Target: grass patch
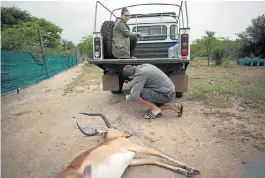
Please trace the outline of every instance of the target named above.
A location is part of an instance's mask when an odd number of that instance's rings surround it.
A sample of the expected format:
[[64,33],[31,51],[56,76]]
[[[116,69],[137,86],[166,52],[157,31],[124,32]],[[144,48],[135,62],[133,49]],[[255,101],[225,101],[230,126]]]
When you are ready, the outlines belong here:
[[197,67],[189,69],[191,74],[189,84],[189,91],[186,96],[190,100],[195,100],[202,101],[209,105],[217,107],[225,108],[231,106],[231,98],[241,98],[252,104],[254,106],[265,110],[265,104],[264,106],[265,98],[265,74],[264,69],[253,68],[237,66],[232,62],[228,62],[221,65],[222,66]]
[[189,67],[193,68],[201,66],[200,65],[200,58],[198,57],[194,57],[190,62]]
[[205,102],[206,104],[217,107],[229,107],[231,104],[229,99],[229,95],[232,94],[233,87],[234,85],[233,81],[228,81],[219,77],[214,78],[201,80],[201,83],[197,85],[192,86],[189,90],[188,95],[187,93],[187,98],[193,100],[201,100]]
[[240,67],[236,62],[235,60],[223,59],[222,58],[223,62],[220,67],[229,68],[240,68]]
[[103,74],[102,70],[98,67],[96,65],[90,64],[85,64],[82,68],[81,72],[79,74],[71,83],[66,86],[65,91],[64,89],[65,94],[69,93],[78,92],[82,92],[85,90],[89,89],[91,86],[98,85],[101,83],[101,78]]

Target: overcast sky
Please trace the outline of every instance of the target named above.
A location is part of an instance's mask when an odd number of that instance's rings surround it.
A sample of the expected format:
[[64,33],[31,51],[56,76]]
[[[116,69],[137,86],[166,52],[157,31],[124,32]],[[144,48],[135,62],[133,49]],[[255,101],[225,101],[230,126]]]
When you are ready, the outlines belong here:
[[[215,31],[217,36],[228,37],[232,39],[236,38],[235,34],[244,31],[251,22],[251,19],[256,17],[265,13],[265,1],[188,1],[188,10],[191,33],[191,39],[193,40],[199,38],[204,35],[205,31],[208,30]],[[31,15],[44,18],[54,23],[63,29],[62,37],[75,43],[78,43],[82,38],[84,36],[93,32],[95,11],[95,0],[87,0],[85,1],[7,1],[1,2],[3,6],[16,6],[23,10],[27,10]],[[122,7],[133,4],[155,2],[155,3],[164,2],[161,0],[128,0],[124,1],[116,0],[101,0],[102,3],[111,10],[118,7]],[[130,13],[170,12],[174,11],[178,12],[178,9],[167,6],[143,6],[141,7],[137,7],[129,8]],[[98,14],[98,20],[97,31],[100,27],[100,23],[105,20],[109,20],[109,14],[103,7],[99,7]],[[166,3],[176,3],[180,4],[180,1],[167,0]],[[120,11],[116,13],[119,15]]]

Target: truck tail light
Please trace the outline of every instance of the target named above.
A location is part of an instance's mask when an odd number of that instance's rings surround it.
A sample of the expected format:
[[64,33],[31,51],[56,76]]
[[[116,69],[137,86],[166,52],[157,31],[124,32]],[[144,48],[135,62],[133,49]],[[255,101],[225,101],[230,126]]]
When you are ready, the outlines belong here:
[[188,54],[188,53],[187,49],[182,49],[181,53],[183,57],[184,56],[187,56]]
[[181,34],[181,56],[188,56],[189,52],[189,47],[188,43],[189,39],[187,38],[189,38],[188,34]]
[[101,54],[101,52],[100,45],[101,47],[100,41],[100,37],[95,37],[94,40],[94,51],[95,49],[94,53],[95,51],[95,56],[96,58],[100,58]]

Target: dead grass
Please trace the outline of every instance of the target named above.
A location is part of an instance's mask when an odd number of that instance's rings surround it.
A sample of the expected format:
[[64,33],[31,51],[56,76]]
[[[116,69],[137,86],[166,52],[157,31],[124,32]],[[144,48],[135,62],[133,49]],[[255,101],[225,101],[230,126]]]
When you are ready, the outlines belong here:
[[264,90],[265,86],[265,72],[264,68],[258,68],[242,67],[230,62],[222,65],[223,66],[214,66],[216,65],[207,66],[204,61],[200,62],[198,59],[194,66],[190,68],[188,72],[190,77],[189,86],[189,91],[187,94],[187,99],[191,100],[195,100],[202,101],[206,104],[216,107],[226,108],[231,106],[234,99],[242,99],[255,107],[259,109],[265,109],[265,94]]
[[217,129],[218,133],[218,137],[226,138],[228,140],[236,140],[241,142],[244,144],[252,145],[253,146],[259,150],[265,150],[265,133],[263,128],[265,123],[265,121],[261,118],[264,118],[264,114],[252,113],[254,114],[248,114],[243,112],[239,112],[239,113],[235,110],[226,111],[228,110],[226,109],[218,109],[214,108],[203,112],[204,116],[207,118],[216,118],[218,119],[213,126]]
[[65,94],[74,93],[72,92],[78,93],[82,93],[91,88],[91,87],[96,85],[100,85],[101,81],[101,78],[103,73],[101,69],[95,65],[93,64],[85,64],[82,68],[81,72],[79,74],[71,83],[67,85],[64,91]]
[[26,110],[28,111],[19,112],[13,115],[16,116],[20,116],[31,113],[33,111]]

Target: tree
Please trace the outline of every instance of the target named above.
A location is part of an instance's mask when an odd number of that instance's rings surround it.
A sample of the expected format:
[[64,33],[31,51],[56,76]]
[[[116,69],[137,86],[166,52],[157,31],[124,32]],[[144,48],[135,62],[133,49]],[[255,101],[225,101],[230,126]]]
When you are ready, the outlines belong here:
[[82,42],[81,42],[77,45],[80,52],[81,53],[87,55],[88,57],[92,57],[93,53],[92,55],[93,46],[92,39],[93,39],[92,35],[88,35],[84,37],[83,36]]
[[2,35],[2,50],[10,50],[8,51],[16,50],[20,50],[26,46],[30,46],[34,47],[39,46],[40,42],[39,41],[38,30],[40,30],[44,46],[44,47],[49,48],[55,48],[60,44],[62,29],[51,22],[44,19],[31,16],[27,11],[23,11],[14,7],[10,8],[1,8],[2,12],[2,18],[1,20],[3,28],[1,29]]
[[13,27],[11,26],[16,25],[23,22],[28,22],[32,20],[32,16],[26,11],[23,11],[15,7],[1,7],[1,28],[6,27]]
[[61,36],[62,30],[63,29],[53,23],[46,20],[42,18],[40,19],[36,17],[33,18],[33,22],[31,25],[35,26],[35,29],[39,28],[41,32],[41,37],[42,35],[44,47],[50,48],[54,48],[59,45],[60,45]]
[[75,45],[72,41],[68,41],[64,39],[62,41],[62,45],[63,45],[65,50],[70,50],[75,49]]
[[208,58],[208,67],[210,64],[210,57],[212,54],[214,46],[215,41],[216,43],[215,32],[209,31],[204,32],[206,33],[206,36],[203,37],[203,43],[206,49]]
[[203,40],[201,39],[196,39],[196,41],[195,39],[191,45],[191,55],[192,55],[191,59],[193,59],[195,57],[203,57],[207,56],[207,52],[203,43]]
[[236,34],[238,36],[242,43],[241,54],[241,56],[247,56],[251,55],[251,53],[256,57],[264,58],[265,56],[265,14],[261,15],[256,18],[253,18],[251,21],[251,25],[248,26],[245,31],[240,33]]
[[245,57],[253,55],[254,57],[265,58],[265,13],[251,20],[251,26],[247,27],[245,31],[238,34],[235,34],[240,38],[235,40],[231,40],[226,37],[215,37],[215,32],[206,31],[206,35],[199,39],[194,40],[191,46],[191,53],[192,59],[195,57],[201,57],[208,56],[208,64],[209,66],[210,57],[213,57],[216,63],[221,64],[223,59],[235,59],[239,57]]

